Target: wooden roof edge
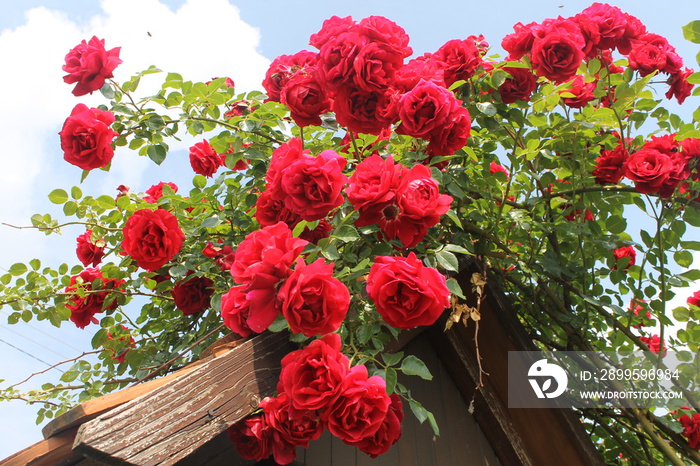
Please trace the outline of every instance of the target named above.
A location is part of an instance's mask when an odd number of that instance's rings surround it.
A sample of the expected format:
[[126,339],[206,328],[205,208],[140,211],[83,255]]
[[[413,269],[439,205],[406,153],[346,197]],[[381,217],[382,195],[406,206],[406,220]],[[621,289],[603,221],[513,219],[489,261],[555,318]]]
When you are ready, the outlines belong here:
[[77,426],[94,418],[118,406],[150,392],[173,380],[190,372],[200,365],[229,351],[238,345],[244,339],[236,334],[230,333],[218,340],[203,351],[199,359],[167,375],[138,384],[83,402],[49,422],[42,429],[42,435],[48,439],[67,429]]

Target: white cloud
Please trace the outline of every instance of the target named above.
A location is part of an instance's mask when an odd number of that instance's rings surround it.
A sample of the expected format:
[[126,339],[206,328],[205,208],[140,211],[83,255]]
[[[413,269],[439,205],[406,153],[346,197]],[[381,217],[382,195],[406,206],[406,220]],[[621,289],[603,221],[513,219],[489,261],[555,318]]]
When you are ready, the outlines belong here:
[[[103,0],[101,14],[79,24],[62,13],[42,7],[27,10],[25,23],[16,29],[0,31],[0,50],[2,102],[0,108],[0,221],[17,225],[28,225],[31,214],[49,212],[60,217],[60,209],[47,202],[47,194],[56,187],[66,188],[79,184],[81,170],[63,161],[57,134],[72,108],[79,102],[94,106],[105,102],[99,93],[78,98],[71,94],[72,86],[64,83],[62,67],[66,53],[81,41],[94,35],[105,39],[107,48],[121,47],[122,64],[115,70],[115,80],[123,82],[135,72],[154,64],[163,70],[181,73],[185,79],[199,81],[221,76],[231,76],[240,91],[258,89],[270,61],[256,51],[259,40],[258,30],[242,21],[238,9],[224,0],[188,0],[175,12],[157,0]],[[125,184],[141,191],[173,171],[173,165],[182,162],[180,171],[191,176],[189,165],[183,159],[168,161],[169,167],[156,167],[148,160],[122,148],[118,149],[109,174],[96,169],[81,188],[89,195],[115,194],[116,185]],[[0,226],[0,274],[14,262],[27,262],[36,256],[44,263],[78,263],[74,256],[74,231],[70,230],[61,238]],[[45,367],[4,346],[5,358],[0,358],[0,378],[15,381]],[[36,430],[33,437],[23,441],[17,438],[8,443],[0,440],[0,458],[40,439]],[[74,340],[72,329],[64,327],[55,331],[42,321],[42,330],[87,346],[90,336]],[[145,91],[155,92],[164,78],[162,74],[145,78],[137,94],[143,97]],[[19,406],[0,406],[0,418],[16,419]],[[22,416],[32,422],[36,408],[28,407]],[[1,325],[0,338],[9,336],[7,326]],[[53,363],[59,359],[56,355],[46,354],[47,361]],[[41,349],[26,347],[33,354],[41,354]],[[184,142],[174,147],[187,148],[189,142]],[[1,438],[10,439],[5,431]]]

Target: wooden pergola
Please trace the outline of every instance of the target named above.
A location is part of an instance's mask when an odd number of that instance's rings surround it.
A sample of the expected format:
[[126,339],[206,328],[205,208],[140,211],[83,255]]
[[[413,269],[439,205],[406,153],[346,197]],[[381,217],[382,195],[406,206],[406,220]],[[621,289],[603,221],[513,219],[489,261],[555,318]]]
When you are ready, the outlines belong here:
[[[475,325],[456,324],[444,332],[447,314],[431,327],[405,332],[393,347],[418,356],[427,364],[434,376],[432,382],[413,377],[400,378],[416,399],[434,414],[441,430],[441,437],[435,437],[427,424],[419,424],[409,411],[405,415],[402,439],[387,453],[374,460],[326,433],[306,450],[298,448],[296,465],[319,466],[408,466],[473,465],[592,466],[604,464],[575,414],[566,409],[508,409],[507,404],[507,351],[535,351],[534,346],[502,291],[490,279],[482,305],[478,333],[480,366],[474,341]],[[274,394],[282,357],[296,348],[284,333],[265,333],[245,340],[229,335],[208,349],[200,360],[166,376],[85,402],[47,424],[42,431],[45,439],[3,460],[0,465],[93,465],[102,464],[135,465],[249,465],[257,463],[240,459],[228,438],[226,428],[256,410],[260,398]],[[472,261],[458,277],[463,290],[471,290],[468,278],[478,267]],[[482,369],[485,373],[482,386],[477,389]],[[270,460],[258,464],[276,464]]]

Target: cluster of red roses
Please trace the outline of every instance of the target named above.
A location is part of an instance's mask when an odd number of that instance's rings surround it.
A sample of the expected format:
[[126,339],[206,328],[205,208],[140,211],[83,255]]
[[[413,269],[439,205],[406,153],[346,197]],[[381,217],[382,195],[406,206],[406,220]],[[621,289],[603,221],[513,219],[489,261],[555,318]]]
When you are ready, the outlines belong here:
[[71,277],[70,282],[64,291],[70,295],[67,301],[66,306],[71,312],[70,320],[79,328],[83,328],[91,323],[98,323],[94,315],[101,312],[106,309],[115,309],[118,304],[116,300],[105,306],[105,302],[112,291],[119,290],[125,285],[125,281],[104,277],[100,269],[94,268],[86,268],[78,274]]
[[652,136],[641,148],[630,155],[622,143],[612,150],[603,150],[596,161],[597,167],[592,173],[596,178],[596,182],[600,184],[617,184],[624,176],[634,182],[637,192],[648,194],[657,194],[663,197],[670,197],[680,185],[682,191],[686,190],[689,180],[696,181],[700,180],[700,173],[697,166],[700,159],[700,139],[694,138],[686,138],[679,142],[675,138],[674,134],[660,136]]
[[[622,54],[627,56],[630,68],[645,76],[655,72],[666,73],[669,77],[670,88],[666,95],[669,99],[675,96],[680,104],[689,95],[693,86],[687,82],[687,77],[694,71],[688,68],[682,69],[683,60],[664,37],[648,32],[643,24],[636,18],[611,5],[596,2],[575,16],[566,18],[547,19],[540,23],[533,22],[526,25],[518,22],[514,27],[514,33],[504,36],[502,47],[509,53],[507,60],[518,60],[527,55],[536,74],[559,84],[574,79],[578,69],[583,61],[598,57],[604,64],[610,64],[610,52],[616,49]],[[578,95],[589,92],[582,80],[574,80],[572,89],[568,91]]]
[[310,44],[319,49],[318,53],[304,50],[292,55],[281,55],[273,61],[263,82],[269,98],[287,105],[295,122],[300,126],[321,125],[321,114],[332,110],[339,124],[353,132],[379,134],[401,120],[397,133],[428,140],[427,154],[432,155],[451,155],[465,144],[470,133],[471,121],[469,113],[447,88],[455,81],[469,79],[481,65],[486,46],[480,37],[449,41],[434,54],[421,57],[404,64],[404,59],[412,53],[408,36],[402,28],[384,17],[371,16],[356,22],[350,17],[340,18],[335,16],[325,21],[320,31],[311,36]]
[[388,450],[400,438],[402,421],[404,416],[402,402],[397,394],[387,395],[384,379],[378,376],[369,377],[366,366],[358,365],[351,367],[348,358],[341,351],[341,341],[338,334],[330,334],[314,341],[304,348],[294,351],[283,358],[277,397],[263,399],[260,403],[261,413],[247,418],[229,428],[229,435],[242,457],[259,461],[273,454],[275,461],[280,464],[290,464],[295,458],[295,446],[307,447],[309,442],[318,438],[325,427],[347,445],[353,445],[374,458]]
[[[206,177],[212,177],[220,167],[225,166],[226,157],[230,152],[220,154],[216,152],[209,142],[206,139],[195,144],[189,148],[189,156],[190,164],[194,172]],[[244,159],[240,159],[231,169],[235,171],[247,168],[247,163]]]

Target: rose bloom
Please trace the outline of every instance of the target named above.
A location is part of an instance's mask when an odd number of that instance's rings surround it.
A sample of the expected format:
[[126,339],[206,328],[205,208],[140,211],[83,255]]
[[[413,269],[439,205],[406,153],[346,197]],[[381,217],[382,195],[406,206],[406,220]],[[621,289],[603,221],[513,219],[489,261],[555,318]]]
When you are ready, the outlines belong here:
[[603,150],[600,155],[596,160],[597,167],[592,173],[597,184],[615,184],[619,183],[624,174],[625,163],[629,155],[623,144],[619,144],[612,150]]
[[330,232],[333,228],[331,224],[325,219],[321,219],[315,229],[309,230],[308,226],[299,234],[299,238],[303,239],[313,244],[318,244],[319,241],[324,238],[328,238]]
[[386,391],[386,384],[383,378],[376,376],[368,377],[367,367],[363,365],[358,365],[351,368],[345,377],[338,393],[338,397],[321,413],[321,418],[330,432],[348,444],[357,443],[370,436],[374,435],[382,426],[391,405],[391,400]]
[[581,34],[578,26],[574,21],[565,19],[551,19],[536,28],[535,39],[532,45],[531,60],[533,69],[540,75],[559,84],[566,81],[574,76],[584,57],[585,41]]
[[171,291],[176,307],[185,315],[192,315],[202,312],[208,308],[210,304],[210,299],[214,291],[214,282],[207,277],[201,276],[191,276],[191,270],[187,277],[177,282]]
[[403,406],[400,397],[395,393],[390,396],[391,404],[386,416],[379,429],[372,435],[364,438],[356,442],[349,443],[358,448],[372,458],[375,458],[387,452],[400,439],[402,431],[401,424],[404,418]]
[[418,138],[428,139],[430,134],[450,122],[453,115],[461,105],[460,101],[454,97],[452,92],[430,81],[422,81],[410,91],[402,96],[398,102],[398,117],[402,122],[396,130],[397,133],[412,136]]
[[293,75],[286,83],[283,87],[280,94],[280,99],[281,103],[288,106],[290,110],[292,118],[297,125],[301,127],[312,125],[320,126],[322,122],[320,116],[323,113],[327,112],[330,108],[329,100],[323,87],[316,78],[315,68],[308,68]]
[[500,172],[504,174],[507,180],[508,179],[510,178],[510,174],[508,170],[503,166],[494,161],[493,160],[490,164],[489,169],[491,175],[493,175],[498,172]]
[[103,167],[110,163],[114,155],[114,150],[111,145],[112,141],[118,134],[109,127],[116,119],[111,112],[101,110],[97,108],[89,108],[83,104],[77,104],[73,109],[70,116],[66,119],[59,134],[61,147],[64,152],[64,160],[84,170],[90,170]]
[[537,22],[532,22],[526,25],[519,22],[513,26],[514,32],[505,36],[502,40],[501,45],[509,54],[505,59],[509,61],[515,61],[519,60],[525,55],[530,53],[535,37],[532,31],[533,27],[537,26]]
[[301,411],[323,410],[337,398],[341,385],[346,378],[349,368],[349,360],[341,351],[342,344],[339,334],[333,333],[313,341],[306,347],[287,354],[281,361],[281,369],[277,389],[278,393],[285,393],[289,396],[291,408]]
[[354,81],[355,74],[354,63],[356,58],[364,48],[369,45],[370,40],[359,31],[355,26],[332,37],[319,48],[317,70],[319,81],[328,89],[334,92],[340,88],[350,84],[357,85]]
[[686,98],[690,96],[692,93],[694,85],[688,82],[687,79],[690,75],[694,73],[694,69],[686,68],[683,70],[671,75],[667,81],[670,86],[665,95],[667,99],[675,98],[679,104],[683,104]]
[[678,419],[683,427],[682,435],[688,439],[688,445],[695,450],[700,450],[700,413],[694,413],[692,417],[685,414]]
[[[608,50],[615,48],[617,42],[623,37],[626,27],[626,20],[622,12],[619,8],[606,4],[594,3],[573,18],[579,25],[583,34],[586,39],[586,48],[591,50],[594,55],[596,51]],[[591,52],[586,53],[590,56]]]
[[503,67],[502,69],[511,76],[505,80],[498,89],[503,103],[510,104],[518,100],[529,101],[532,94],[537,86],[537,80],[531,69],[527,68]]
[[235,260],[231,268],[231,274],[236,282],[240,284],[250,284],[255,282],[257,289],[275,285],[280,281],[287,278],[292,272],[291,267],[301,252],[308,243],[304,240],[292,237],[292,232],[286,224],[281,222],[252,232],[239,244],[236,253]]
[[[633,298],[630,302],[629,310],[636,316],[641,318],[640,313],[645,310],[646,300]],[[639,319],[643,322],[645,318],[646,320],[651,319],[652,317],[651,312],[647,310],[644,314],[644,317]],[[634,327],[639,328],[644,326],[641,322]]]
[[[66,306],[71,312],[70,320],[79,328],[83,328],[92,323],[99,323],[93,315],[105,311],[105,302],[111,290],[120,290],[125,284],[124,280],[119,280],[104,277],[99,269],[95,268],[86,268],[77,275],[71,277],[69,285],[66,287],[65,292],[72,295],[67,299]],[[108,310],[112,310],[116,308],[118,304],[115,299],[106,308]],[[93,282],[98,279],[101,283],[100,288],[93,288]],[[89,293],[81,296],[76,293],[79,288]],[[94,292],[102,290],[105,292]]]
[[310,441],[319,438],[323,430],[323,426],[314,412],[306,412],[299,416],[290,417],[289,397],[286,393],[282,393],[277,397],[265,397],[260,403],[265,421],[271,432],[272,453],[276,463],[283,465],[293,462],[296,457],[295,447],[307,448]]
[[305,50],[303,50],[293,55],[281,55],[274,59],[267,71],[262,84],[265,89],[270,101],[280,102],[281,92],[284,86],[291,77],[298,71],[306,68],[315,66],[317,62],[317,53]]
[[176,254],[180,252],[185,236],[180,228],[176,217],[168,211],[161,209],[152,210],[148,209],[141,209],[134,212],[126,222],[123,228],[123,235],[122,248],[136,263],[140,267],[149,271],[155,271],[173,259]]
[[[244,290],[246,285],[239,285],[233,287],[221,297],[221,312],[224,325],[242,337],[247,337],[255,332],[251,328],[251,324],[257,328],[265,329],[270,325],[256,320],[261,318],[265,321],[264,313],[255,313],[251,316],[250,307]],[[252,319],[252,324],[248,323],[249,319]],[[276,311],[272,320],[277,316]]]
[[263,414],[248,417],[230,426],[227,431],[230,440],[236,447],[237,452],[242,458],[250,460],[260,461],[269,457],[272,451],[272,432],[267,424]]
[[[127,347],[123,349],[118,353],[113,349],[110,350],[116,363],[119,364],[123,362],[131,348],[135,347],[135,340],[131,335],[128,328],[121,324],[121,328],[126,334],[120,337],[117,341],[121,343],[128,341],[128,345],[121,345]],[[107,339],[112,340],[114,339],[113,335],[109,332],[107,332]]]
[[299,259],[294,271],[285,281],[279,290],[277,299],[281,302],[282,313],[289,325],[292,332],[296,334],[300,333],[308,337],[327,334],[336,331],[346,316],[350,302],[350,295],[346,286],[339,280],[333,276],[333,263],[326,263],[322,257],[309,265],[304,264],[303,260]]
[[[430,160],[434,156],[443,156],[452,155],[466,144],[471,132],[471,117],[467,109],[459,105],[455,107],[450,120],[443,126],[441,126],[432,131],[429,136],[429,143],[426,152],[430,157]],[[444,168],[448,162],[444,161],[435,166],[440,169]]]
[[381,91],[365,91],[353,85],[347,85],[342,87],[333,95],[332,110],[335,114],[338,124],[345,127],[351,132],[379,135],[398,120],[397,103],[400,96],[398,90],[391,87]]
[[350,16],[342,18],[334,15],[324,21],[321,28],[318,32],[311,35],[310,38],[309,44],[318,49],[319,49],[334,36],[346,31],[357,24]]
[[625,21],[625,30],[621,38],[615,43],[620,53],[624,55],[629,55],[635,42],[643,35],[647,33],[646,28],[642,22],[637,18],[629,14],[623,12],[623,16]]
[[332,210],[340,206],[344,201],[342,191],[348,179],[342,172],[346,165],[347,160],[332,150],[325,150],[315,157],[301,158],[295,161],[282,171],[279,186],[284,193],[285,206],[292,212],[300,216],[303,220],[312,221],[323,218]]
[[221,271],[229,271],[235,259],[235,254],[229,244],[222,247],[215,246],[209,241],[202,252],[205,257],[212,258]]
[[[636,251],[633,246],[626,246],[618,248],[613,250],[613,255],[616,263],[620,261],[622,258],[627,257],[629,258],[629,261],[625,268],[626,269],[634,265],[636,257]],[[616,269],[617,265],[613,268]]]
[[91,264],[94,268],[100,263],[104,255],[104,240],[97,241],[100,245],[93,243],[91,238],[92,230],[88,229],[82,234],[78,236],[76,240],[77,242],[76,254],[81,263],[86,267]]
[[360,214],[359,218],[354,223],[358,226],[366,226],[378,222],[382,215],[383,208],[394,202],[402,174],[408,170],[400,164],[396,164],[391,155],[384,159],[378,155],[371,155],[359,163],[350,179],[346,194],[349,201]]
[[69,74],[63,77],[64,82],[68,84],[77,83],[72,92],[75,96],[81,96],[102,88],[107,78],[112,78],[114,69],[123,61],[119,58],[120,46],[107,51],[105,47],[105,41],[93,36],[89,42],[83,41],[68,52],[65,58],[65,63],[61,69]]
[[412,251],[407,257],[377,256],[371,268],[367,280],[367,293],[374,303],[378,312],[388,324],[396,328],[409,329],[424,325],[432,325],[449,305],[450,293],[446,285],[446,278],[434,268],[424,266]]
[[431,81],[440,86],[445,87],[444,71],[441,64],[432,58],[431,54],[427,53],[422,56],[410,60],[395,72],[393,85],[404,93],[408,92],[412,89],[422,80]]
[[672,75],[680,72],[683,62],[681,57],[676,53],[675,48],[668,43],[667,39],[659,35],[651,33],[646,33],[638,38],[628,56],[629,64],[630,68],[638,71],[641,76],[646,76],[656,71],[667,73]]
[[473,76],[478,68],[482,63],[482,56],[481,51],[473,40],[468,39],[464,40],[454,39],[448,41],[437,50],[432,56],[433,60],[437,62],[439,67],[443,69],[445,86],[448,87],[458,80],[467,80]]
[[394,76],[397,70],[403,66],[403,57],[394,50],[382,43],[378,42],[371,42],[361,49],[353,61],[353,82],[359,88],[366,91],[382,91],[392,84]]
[[255,218],[261,226],[269,226],[283,221],[291,230],[302,220],[301,216],[288,209],[285,205],[283,193],[278,191],[264,190],[258,197],[256,204]]
[[178,190],[178,186],[172,182],[160,182],[154,185],[153,185],[145,191],[146,196],[144,198],[145,201],[151,204],[155,204],[163,195],[163,187],[166,185],[170,187],[175,194]]
[[655,149],[644,148],[630,155],[625,165],[625,176],[635,182],[635,187],[637,191],[644,194],[660,192],[668,182],[672,166],[671,157],[667,154]]
[[211,177],[222,165],[222,160],[220,155],[218,154],[207,140],[204,140],[195,144],[189,148],[189,158],[190,164],[194,172],[205,177]]

